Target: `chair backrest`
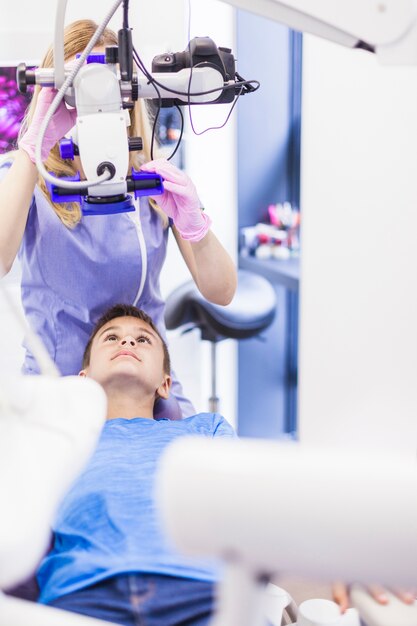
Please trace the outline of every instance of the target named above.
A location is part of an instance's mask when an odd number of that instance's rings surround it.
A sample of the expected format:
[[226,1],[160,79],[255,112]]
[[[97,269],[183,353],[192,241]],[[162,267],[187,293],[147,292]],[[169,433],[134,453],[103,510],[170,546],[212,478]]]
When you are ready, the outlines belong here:
[[169,295],[166,302],[165,319],[167,329],[171,330],[183,326],[200,328],[202,339],[216,342],[227,338],[244,339],[256,336],[271,324],[276,314],[276,299],[275,292],[271,284],[264,278],[252,272],[244,270],[238,270],[238,284],[235,296],[230,304],[226,306],[217,305],[207,301],[201,294],[193,281],[181,285]]

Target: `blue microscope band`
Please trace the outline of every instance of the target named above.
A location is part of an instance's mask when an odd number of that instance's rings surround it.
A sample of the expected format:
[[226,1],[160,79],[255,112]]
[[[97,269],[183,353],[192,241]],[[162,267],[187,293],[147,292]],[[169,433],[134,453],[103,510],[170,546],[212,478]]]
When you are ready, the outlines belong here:
[[150,195],[159,195],[164,192],[163,179],[159,174],[138,171],[132,168],[131,179],[132,182],[128,191],[134,190],[135,194],[135,197]]
[[82,214],[86,216],[93,215],[105,215],[136,211],[131,195],[127,195],[125,199],[119,202],[101,203],[89,203],[85,197],[82,198],[81,205]]
[[[131,195],[127,195],[121,200],[105,202],[102,198],[99,202],[88,201],[88,195],[85,189],[75,190],[73,191],[59,186],[59,182],[55,183],[47,182],[47,187],[52,201],[57,203],[76,202],[80,204],[83,215],[108,215],[134,211],[135,209]],[[135,198],[150,195],[158,195],[164,192],[162,177],[158,174],[135,171],[132,167],[132,176],[126,179],[128,191],[134,192]],[[75,182],[80,182],[80,175],[78,171],[74,176],[63,177],[60,179]]]
[[[88,64],[92,63],[96,63],[105,64],[106,62],[105,58],[105,54],[97,53],[91,53],[87,56],[86,63]],[[80,58],[81,54],[77,52],[76,57],[77,59]]]
[[73,160],[75,155],[74,144],[72,138],[64,138],[59,141],[59,147],[60,155],[62,159],[68,159]]
[[[46,181],[46,184],[52,201],[57,203],[72,202],[81,202],[81,195],[79,192],[73,191],[59,187],[59,184]],[[80,175],[78,171],[74,176],[61,177],[63,181],[64,180],[74,182],[80,182]],[[51,175],[55,176],[55,172],[49,172]]]

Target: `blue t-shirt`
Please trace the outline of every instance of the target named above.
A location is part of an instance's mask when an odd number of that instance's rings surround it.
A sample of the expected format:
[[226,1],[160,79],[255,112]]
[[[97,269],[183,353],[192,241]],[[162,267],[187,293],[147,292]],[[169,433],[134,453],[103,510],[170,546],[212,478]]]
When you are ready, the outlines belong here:
[[197,560],[178,554],[169,543],[162,532],[154,495],[154,484],[158,461],[165,447],[175,439],[187,435],[234,437],[235,433],[231,426],[219,414],[203,413],[178,421],[137,418],[131,419],[117,418],[106,422],[96,450],[87,467],[65,498],[53,527],[55,544],[38,569],[38,580],[41,592],[39,601],[46,604],[56,598],[94,584],[109,577],[128,572],[138,572],[177,576],[212,582],[217,578],[216,564],[210,560]]

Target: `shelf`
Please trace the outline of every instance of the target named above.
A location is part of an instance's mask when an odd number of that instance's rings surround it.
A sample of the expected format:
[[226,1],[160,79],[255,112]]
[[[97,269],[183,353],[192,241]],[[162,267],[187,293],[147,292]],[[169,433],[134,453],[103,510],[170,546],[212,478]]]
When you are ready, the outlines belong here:
[[291,258],[287,260],[265,259],[258,259],[255,257],[247,257],[239,256],[238,260],[239,268],[249,270],[257,273],[268,279],[271,283],[281,285],[292,291],[299,291],[300,258]]

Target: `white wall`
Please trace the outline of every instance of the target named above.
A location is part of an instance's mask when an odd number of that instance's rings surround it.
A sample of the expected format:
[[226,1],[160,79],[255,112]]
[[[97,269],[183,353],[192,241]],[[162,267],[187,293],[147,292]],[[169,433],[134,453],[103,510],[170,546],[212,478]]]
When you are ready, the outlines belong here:
[[[184,139],[187,170],[195,182],[207,211],[213,220],[215,232],[231,254],[235,256],[237,221],[235,155],[235,115],[223,130],[210,132],[198,137],[192,135],[188,124]],[[131,3],[130,19],[134,42],[148,67],[154,55],[168,50],[179,51],[186,49],[188,41],[188,3],[183,0],[155,0],[151,3],[138,0]],[[53,40],[56,0],[44,0],[41,5],[28,1],[8,4],[7,19],[0,23],[0,61],[12,64],[25,60],[36,59],[44,55],[45,47]],[[181,338],[174,332],[170,334],[170,347],[174,366],[188,394],[198,410],[206,410],[210,389],[210,363],[208,347],[200,341],[198,331]],[[216,0],[207,0],[203,6],[196,0],[191,1],[190,37],[208,35],[218,44],[234,48],[234,9]],[[218,392],[222,400],[221,411],[235,424],[236,398],[236,349],[233,341],[220,343],[218,350]],[[167,294],[182,282],[191,278],[175,245],[170,245],[168,257],[161,280],[163,295]],[[99,0],[89,1],[87,13],[84,0],[68,0],[66,23],[85,17],[100,21],[113,2]],[[225,119],[229,106],[193,107],[192,113],[195,126],[200,130],[220,123]],[[8,338],[8,346],[21,345],[20,331],[16,329]],[[122,16],[120,8],[109,25],[116,30],[121,26]],[[13,282],[17,284],[17,274]]]
[[381,68],[373,56],[359,51],[351,51],[306,35],[304,42],[303,114],[302,123],[302,254],[300,364],[300,435],[303,441],[326,442],[332,445],[377,446],[414,455],[417,448],[417,296],[416,286],[417,260],[417,179],[416,170],[417,122],[417,68]]
[[[7,60],[11,63],[29,59],[37,59],[43,56],[46,48],[54,39],[55,13],[58,0],[44,0],[40,3],[25,0],[7,4],[7,9],[0,23],[0,60]],[[130,3],[130,25],[134,30],[134,41],[144,54],[146,61],[151,60],[152,56],[169,49],[181,49],[186,45],[184,25],[184,0],[153,0],[152,3],[137,0]],[[66,24],[81,18],[90,18],[100,22],[112,6],[114,0],[91,0],[87,3],[83,0],[68,0],[66,12]],[[122,11],[120,7],[108,25],[116,31],[122,26]]]

